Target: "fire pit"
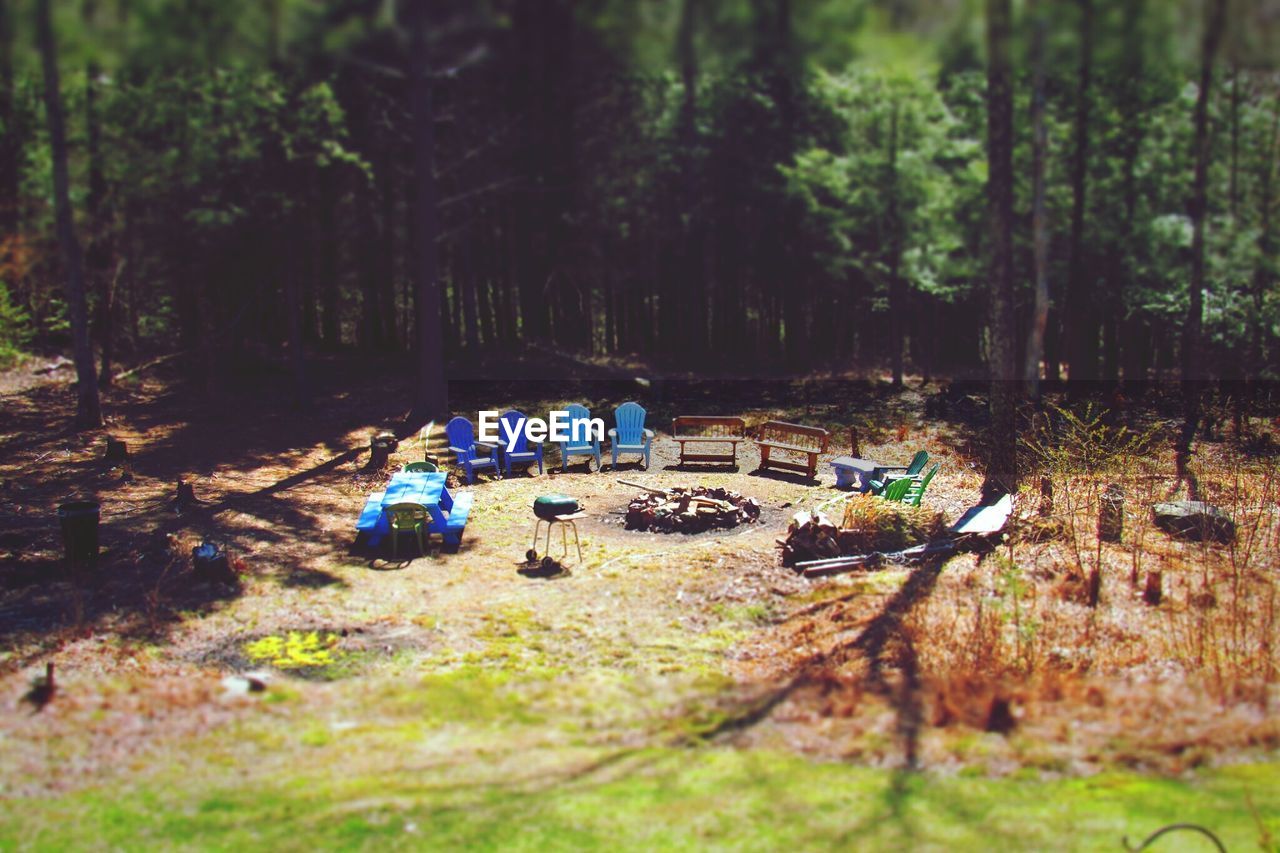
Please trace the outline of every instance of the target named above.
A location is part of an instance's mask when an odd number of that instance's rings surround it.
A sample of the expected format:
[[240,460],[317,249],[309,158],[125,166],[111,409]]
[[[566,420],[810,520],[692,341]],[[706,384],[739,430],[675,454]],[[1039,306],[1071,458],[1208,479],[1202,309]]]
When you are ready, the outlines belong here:
[[757,500],[728,489],[696,486],[692,487],[675,487],[665,490],[645,489],[645,493],[630,502],[626,512],[626,528],[630,530],[645,530],[664,533],[697,533],[713,529],[725,529],[757,521],[762,510]]

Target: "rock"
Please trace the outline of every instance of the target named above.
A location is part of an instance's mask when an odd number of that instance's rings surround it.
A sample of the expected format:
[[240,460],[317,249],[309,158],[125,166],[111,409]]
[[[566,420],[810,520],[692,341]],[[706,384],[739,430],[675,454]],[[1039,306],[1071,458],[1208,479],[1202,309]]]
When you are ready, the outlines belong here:
[[1235,539],[1235,525],[1229,516],[1217,507],[1202,501],[1176,501],[1152,505],[1153,521],[1157,527],[1176,537],[1197,541],[1208,539],[1228,544]]
[[226,676],[221,683],[224,690],[224,695],[242,695],[265,691],[270,677],[267,673],[249,672],[239,675]]

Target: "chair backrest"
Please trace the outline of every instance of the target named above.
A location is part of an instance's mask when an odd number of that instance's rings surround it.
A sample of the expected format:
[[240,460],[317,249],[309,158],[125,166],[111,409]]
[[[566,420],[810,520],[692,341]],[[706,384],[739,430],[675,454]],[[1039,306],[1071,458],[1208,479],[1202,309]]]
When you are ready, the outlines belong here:
[[446,434],[450,447],[456,448],[466,451],[468,458],[474,457],[474,446],[475,442],[474,429],[470,421],[464,417],[459,416],[450,420],[445,428]]
[[907,493],[905,500],[915,506],[920,506],[923,495],[931,480],[940,468],[940,464],[935,464],[923,478],[911,480],[912,484]]
[[588,425],[590,421],[590,412],[586,407],[579,404],[571,404],[564,409],[569,417],[569,428],[570,440],[564,444],[569,448],[587,448],[594,447],[595,442],[587,430],[580,428],[580,434],[586,434],[585,438],[574,439],[574,424],[581,422]]
[[614,412],[618,443],[625,445],[638,445],[642,442],[646,411],[643,407],[633,401],[628,401],[619,406]]
[[411,473],[418,472],[436,472],[438,469],[434,463],[427,461],[410,462],[403,467],[402,471]]
[[929,457],[927,451],[921,450],[916,453],[906,471],[907,476],[914,476],[921,472],[928,461]]
[[501,415],[500,419],[509,426],[501,428],[500,440],[504,447],[508,447],[509,435],[508,429],[515,433],[514,446],[509,446],[509,452],[518,453],[528,452],[528,441],[524,427],[528,419],[523,413],[516,410],[508,410]]
[[899,502],[904,500],[908,490],[914,482],[914,478],[908,478],[904,477],[895,480],[888,485],[885,489],[882,496],[884,499],[893,502]]
[[397,503],[384,508],[392,528],[413,527],[418,523],[425,520],[427,516],[427,511],[422,505],[413,503]]

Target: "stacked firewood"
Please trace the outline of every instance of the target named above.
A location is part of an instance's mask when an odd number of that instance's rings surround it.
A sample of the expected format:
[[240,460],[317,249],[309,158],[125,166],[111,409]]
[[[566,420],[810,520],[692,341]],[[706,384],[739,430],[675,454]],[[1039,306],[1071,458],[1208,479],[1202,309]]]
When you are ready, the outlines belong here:
[[755,522],[759,518],[761,509],[757,500],[728,489],[698,486],[694,487],[675,487],[665,490],[649,490],[629,503],[626,515],[626,525],[628,529],[653,531],[694,533],[716,528],[731,528],[743,523]]
[[827,516],[821,512],[813,513],[802,511],[794,514],[788,528],[786,538],[777,540],[782,548],[782,560],[784,565],[790,566],[803,561],[835,557],[843,553],[840,539],[841,529]]

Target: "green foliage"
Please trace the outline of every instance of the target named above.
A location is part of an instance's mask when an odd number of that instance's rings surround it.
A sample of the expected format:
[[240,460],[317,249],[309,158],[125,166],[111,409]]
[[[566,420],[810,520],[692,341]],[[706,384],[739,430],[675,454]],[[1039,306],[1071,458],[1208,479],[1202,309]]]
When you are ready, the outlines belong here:
[[972,259],[966,256],[960,211],[980,195],[984,181],[981,141],[968,135],[929,80],[917,74],[876,71],[855,67],[841,74],[821,74],[815,82],[815,97],[834,111],[845,125],[834,148],[814,147],[797,155],[794,165],[782,167],[790,192],[801,202],[806,216],[806,230],[832,288],[852,279],[875,294],[886,290],[893,265],[893,245],[900,245],[900,276],[916,289],[951,301],[972,285]]
[[[236,848],[328,847],[633,850],[727,848],[749,850],[847,847],[851,838],[864,850],[938,849],[979,851],[993,846],[1043,850],[1107,849],[1173,822],[1196,822],[1212,828],[1229,849],[1249,849],[1276,832],[1276,764],[1235,765],[1169,779],[1116,771],[1083,778],[988,778],[979,771],[963,775],[911,774],[763,751],[724,749],[632,749],[579,753],[571,766],[550,765],[544,750],[516,744],[525,761],[536,760],[539,785],[513,785],[529,769],[505,764],[501,778],[476,777],[476,758],[466,753],[428,761],[420,753],[440,740],[420,736],[390,768],[327,774],[313,768],[259,774],[214,782],[205,772],[142,785],[125,798],[93,788],[61,796],[14,798],[0,803],[0,830],[20,847],[136,846],[140,839],[157,846]],[[352,747],[328,732],[308,734],[326,760],[352,762]],[[615,768],[613,773],[583,776],[582,766]],[[510,743],[488,754],[513,751]],[[225,762],[243,768],[243,759]]]
[[1127,468],[1133,461],[1148,454],[1159,430],[1158,425],[1144,432],[1137,432],[1125,425],[1114,423],[1109,411],[1088,403],[1077,413],[1068,408],[1049,405],[1050,416],[1042,420],[1022,443],[1042,469],[1052,473],[1087,480],[1094,480]]
[[340,637],[334,633],[313,631],[308,632],[290,631],[284,636],[266,636],[245,645],[245,653],[255,663],[265,663],[280,669],[303,669],[329,666],[337,662],[335,651],[340,642]]
[[4,282],[0,280],[0,367],[10,367],[21,355],[24,347],[30,342],[33,333],[29,313],[13,302],[8,288]]

